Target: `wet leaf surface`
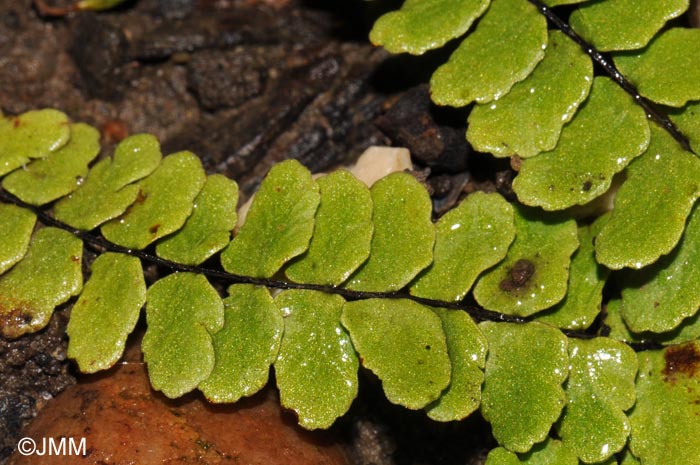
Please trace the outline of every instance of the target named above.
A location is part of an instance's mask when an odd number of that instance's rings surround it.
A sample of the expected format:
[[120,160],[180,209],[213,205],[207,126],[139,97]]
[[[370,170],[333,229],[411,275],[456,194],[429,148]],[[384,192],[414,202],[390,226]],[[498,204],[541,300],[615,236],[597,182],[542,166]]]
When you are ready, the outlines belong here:
[[687,217],[700,193],[700,161],[693,155],[685,151],[664,131],[651,125],[652,137],[648,150],[627,169],[627,179],[616,195],[615,206],[610,219],[596,238],[596,260],[611,269],[619,269],[624,267],[641,268],[654,262],[662,255],[669,253],[681,238]]
[[191,215],[187,219],[183,227],[173,234],[159,242],[156,247],[156,254],[162,258],[184,264],[198,265],[226,246],[230,241],[231,232],[236,224],[237,216],[238,187],[236,183],[222,175],[216,174],[207,177],[204,186],[195,199]]
[[204,185],[206,177],[199,158],[191,152],[183,151],[165,157],[159,167],[150,175],[138,184],[139,196],[134,204],[121,216],[103,225],[100,230],[106,239],[116,244],[129,248],[142,249],[158,239],[179,230],[192,213],[194,201]]
[[264,287],[241,284],[229,286],[228,292],[229,296],[223,300],[224,306],[224,327],[212,336],[215,358],[215,364],[210,376],[199,384],[199,388],[210,402],[236,402],[241,398],[253,395],[267,384],[271,365],[277,357],[283,329],[282,315],[273,302],[268,290]]
[[469,116],[469,124],[467,130],[467,138],[477,151],[492,153],[495,157],[517,156],[527,158],[554,149],[557,144],[563,126],[573,117],[579,106],[587,96],[593,80],[593,67],[591,61],[576,44],[559,31],[550,32],[549,43],[542,60],[528,77],[514,85],[508,94],[494,102],[475,105]]
[[459,301],[463,299],[481,273],[503,259],[515,236],[515,227],[513,223],[513,208],[498,194],[488,194],[477,192],[467,197],[460,205],[446,213],[436,224],[436,236],[433,263],[414,282],[410,289],[411,295],[444,301]]
[[343,169],[320,178],[316,181],[320,189],[320,203],[316,214],[313,234],[307,252],[285,269],[286,276],[294,282],[323,284],[336,286],[344,282],[368,258],[373,234],[372,213],[372,201],[368,188],[351,174]]
[[700,437],[697,433],[700,429],[700,343],[694,342],[687,344],[669,347],[661,351],[647,351],[639,353],[639,374],[637,380],[637,402],[630,415],[632,430],[630,445],[632,453],[639,458],[642,464],[687,465],[695,463],[700,455]]
[[381,381],[387,399],[393,403],[412,409],[420,409],[438,398],[450,382],[451,366],[441,320],[432,310],[415,302],[407,300],[377,299],[369,299],[346,303],[342,317],[342,324],[349,331],[353,344],[359,355],[363,366],[375,373]]
[[662,333],[654,333],[650,332],[636,333],[631,332],[623,320],[621,312],[622,308],[622,303],[620,299],[615,299],[608,302],[606,310],[605,326],[610,329],[608,337],[628,343],[647,342],[655,342],[665,345],[678,344],[697,340],[700,336],[700,313],[694,316],[685,320],[674,330]]
[[466,312],[435,308],[433,309],[441,319],[452,368],[450,384],[437,401],[426,408],[428,417],[437,421],[454,421],[463,419],[479,408],[481,401],[481,386],[483,382],[483,371],[488,347],[486,339],[472,319]]
[[16,170],[3,179],[2,187],[25,202],[34,205],[42,205],[67,195],[79,187],[88,173],[88,165],[100,152],[99,131],[83,123],[70,124],[70,140],[60,148],[48,154],[45,159],[36,160],[22,170]]
[[583,5],[571,14],[569,21],[573,29],[600,51],[631,50],[643,48],[665,24],[668,20],[678,17],[688,9],[688,0],[615,0],[613,1],[595,1]]
[[386,14],[377,20],[370,34],[370,40],[373,44],[382,46],[392,53],[408,52],[414,54],[420,54],[443,45],[448,41],[465,33],[471,25],[486,9],[489,5],[489,0],[407,0],[400,9]]
[[487,103],[506,94],[514,84],[528,76],[543,57],[548,38],[546,21],[532,4],[518,0],[493,0],[488,10],[480,20],[476,30],[468,36],[451,56],[448,62],[436,70],[431,79],[431,96],[434,102],[440,105],[465,106],[472,102]]
[[543,3],[548,6],[552,7],[556,6],[583,3],[592,0],[544,0]]
[[525,207],[518,207],[515,216],[516,237],[503,261],[480,277],[474,290],[474,296],[478,303],[487,309],[511,315],[528,316],[555,305],[565,297],[571,256],[578,247],[576,224],[574,220]]
[[5,272],[22,259],[27,251],[31,237],[36,221],[36,215],[29,210],[10,204],[0,203],[0,235],[3,239],[0,242],[0,275]]
[[600,312],[603,295],[603,289],[610,271],[597,263],[595,259],[594,239],[608,219],[609,214],[595,221],[592,225],[578,227],[578,233],[579,247],[573,255],[569,271],[569,278],[567,292],[563,300],[551,309],[541,313],[535,318],[539,321],[553,325],[563,329],[586,329],[593,323]]
[[14,117],[0,117],[0,177],[22,166],[34,158],[44,158],[67,143],[70,137],[70,131],[68,118],[64,113],[51,109],[29,111]]
[[69,233],[56,228],[47,227],[39,230],[34,234],[24,258],[5,274],[0,277],[0,332],[3,336],[13,338],[40,330],[47,325],[56,306],[67,301],[70,297],[78,294],[82,288],[83,283],[81,266],[82,256],[82,241]]
[[103,159],[91,168],[85,181],[80,188],[58,202],[54,209],[54,217],[78,229],[91,230],[103,223],[122,214],[139,197],[139,186],[130,184],[151,174],[159,165],[161,161],[160,143],[153,135],[139,134],[124,139],[117,147],[113,158]]
[[308,429],[329,428],[338,417],[346,413],[357,394],[358,386],[357,374],[359,362],[349,336],[340,322],[344,299],[340,296],[305,290],[290,290],[282,293],[275,298],[275,304],[284,317],[284,330],[278,356],[274,364],[282,405],[296,413],[300,425]]
[[562,385],[569,372],[568,340],[559,330],[537,322],[523,324],[484,322],[479,327],[488,340],[489,352],[486,361],[481,410],[484,417],[491,424],[494,436],[500,445],[513,452],[526,453],[537,443],[545,439],[552,425],[558,418],[567,401]]
[[560,210],[575,205],[582,205],[601,195],[609,189],[613,175],[621,171],[636,157],[642,154],[649,145],[649,126],[643,109],[635,104],[632,99],[609,78],[596,77],[589,96],[571,121],[562,131],[557,147],[553,150],[523,161],[518,175],[513,182],[513,189],[521,202],[533,206],[539,206],[547,210]]
[[274,166],[267,175],[255,197],[245,221],[238,234],[220,256],[225,271],[247,276],[260,277],[271,277],[288,261],[306,251],[313,232],[315,215],[320,199],[319,189],[308,170],[295,160],[288,160]]
[[347,284],[348,288],[359,291],[395,291],[404,287],[422,270],[432,263],[435,232],[431,219],[432,205],[426,190],[414,177],[406,173],[394,173],[382,179],[373,185],[370,192],[372,197],[374,233],[372,239],[369,259],[351,276]]
[[700,279],[700,213],[697,207],[692,210],[680,243],[669,255],[663,257],[653,264],[641,270],[628,272],[622,281],[622,316],[629,329],[637,333],[648,331],[662,333],[675,329],[683,320],[696,314],[700,306],[700,290],[697,284]]
[[[157,5],[135,2],[104,15],[78,15],[67,22],[42,19],[33,8],[11,2],[0,5],[0,41],[2,47],[0,72],[2,111],[11,115],[55,101],[78,120],[89,121],[103,132],[104,156],[111,154],[112,146],[125,135],[147,131],[154,134],[171,148],[198,148],[209,173],[219,171],[248,186],[249,192],[259,183],[259,174],[284,155],[295,154],[316,171],[352,157],[367,143],[387,144],[389,140],[371,125],[384,100],[369,83],[369,76],[386,53],[372,48],[354,33],[350,40],[335,34],[333,5],[304,6],[284,0],[268,4],[237,5],[220,3],[210,5],[189,1],[166,1]],[[0,462],[18,442],[19,422],[31,417],[49,393],[54,394],[67,382],[72,382],[75,369],[67,373],[62,332],[69,309],[62,307],[51,323],[52,330],[6,343],[30,348],[42,361],[41,369],[26,367],[29,374],[22,383],[10,385],[9,399],[11,411],[0,416]],[[230,56],[263,58],[262,81],[264,97],[232,111],[232,104],[219,100],[225,111],[207,112],[190,76],[203,71],[194,67],[196,61],[215,67]],[[251,72],[230,62],[219,72],[230,76],[208,95],[221,96],[231,82],[248,82]],[[230,152],[259,136],[262,140],[246,164],[256,168],[244,174]],[[2,381],[13,382],[3,375],[14,368],[7,357],[0,356],[0,369]],[[187,49],[193,60],[176,64],[167,57]],[[172,19],[173,9],[181,11],[192,8],[186,21]],[[116,44],[108,41],[125,31],[129,41]],[[91,214],[93,206],[86,202],[79,214]],[[290,428],[294,422],[287,412],[283,415]],[[295,459],[305,463],[310,458],[300,453]],[[27,351],[13,350],[22,359]],[[243,37],[244,45],[230,43]],[[49,333],[52,345],[43,342]],[[153,266],[145,271],[153,278]],[[145,429],[157,435],[158,428]],[[153,51],[162,55],[147,58]],[[272,444],[258,436],[256,441]],[[95,257],[88,253],[86,264]]]
[[614,63],[622,73],[626,75],[631,82],[635,84],[640,94],[657,103],[681,108],[687,101],[700,99],[700,69],[697,65],[696,58],[700,53],[700,29],[686,28],[672,28],[665,31],[653,39],[643,51],[622,54],[614,56]]
[[191,273],[175,273],[160,280],[148,288],[146,314],[148,328],[143,338],[142,349],[152,387],[170,398],[178,397],[193,390],[212,373],[215,357],[212,336],[224,326],[224,306],[218,294],[204,276]]
[[624,447],[630,433],[630,425],[625,412],[635,404],[635,377],[637,373],[637,358],[635,353],[629,346],[611,339],[599,337],[591,340],[569,339],[570,373],[565,386],[565,390],[568,402],[561,420],[557,428],[565,447],[572,451],[585,463],[598,463],[609,459]]
[[502,447],[494,449],[488,455],[485,465],[578,465],[579,462],[575,454],[562,445],[561,441],[549,438],[543,442],[535,445],[531,451],[527,453],[518,455]]
[[108,252],[98,257],[91,266],[91,275],[77,301],[72,308],[67,333],[70,339],[68,350],[68,356],[76,361],[81,371],[85,373],[92,373],[109,368],[117,362],[123,353],[127,336],[133,331],[138,320],[140,311],[146,300],[146,286],[140,260],[136,257]]

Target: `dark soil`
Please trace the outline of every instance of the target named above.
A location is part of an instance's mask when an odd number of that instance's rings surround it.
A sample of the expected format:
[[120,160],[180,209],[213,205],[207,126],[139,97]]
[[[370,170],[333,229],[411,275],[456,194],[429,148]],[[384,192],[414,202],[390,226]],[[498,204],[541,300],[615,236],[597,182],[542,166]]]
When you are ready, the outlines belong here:
[[[104,142],[109,148],[128,135],[143,132],[153,133],[160,139],[165,153],[188,149],[200,155],[208,172],[224,173],[238,182],[245,197],[254,191],[260,179],[275,162],[294,157],[314,171],[323,171],[353,160],[370,145],[397,145],[409,147],[433,196],[438,215],[454,205],[463,193],[475,190],[498,190],[508,196],[513,171],[496,161],[482,169],[474,169],[481,161],[464,140],[464,113],[438,110],[430,104],[425,86],[406,91],[425,77],[406,73],[406,60],[436,60],[432,58],[392,58],[366,41],[368,26],[387,2],[344,1],[312,4],[289,0],[139,0],[109,12],[75,14],[61,18],[40,18],[30,0],[0,0],[0,109],[7,115],[50,106],[62,110],[74,119],[100,128]],[[488,425],[476,415],[462,423],[440,424],[428,420],[422,412],[410,412],[387,403],[377,382],[369,376],[364,379],[361,397],[336,430],[350,439],[357,464],[481,464],[490,446]],[[46,330],[12,341],[0,339],[0,465],[4,462],[21,435],[21,429],[50,398],[75,381],[75,371],[65,357],[64,312],[57,312]],[[52,5],[66,5],[68,0],[52,0]]]
[[66,320],[63,312],[57,312],[46,329],[35,335],[8,342],[0,336],[0,464],[9,456],[21,435],[22,428],[49,400],[68,386],[74,383],[75,379],[69,372],[69,366],[66,359],[65,326]]

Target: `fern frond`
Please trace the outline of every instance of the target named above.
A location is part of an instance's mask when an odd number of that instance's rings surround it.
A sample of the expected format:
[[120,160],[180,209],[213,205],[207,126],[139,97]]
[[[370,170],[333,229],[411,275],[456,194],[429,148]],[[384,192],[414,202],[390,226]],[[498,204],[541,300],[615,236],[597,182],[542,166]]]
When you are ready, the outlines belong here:
[[[571,326],[571,313],[543,312],[564,299],[568,282],[574,299],[581,274],[596,273],[591,238],[604,222],[577,232],[587,242],[581,252],[586,264],[569,278],[570,258],[578,246],[576,222],[561,214],[545,214],[522,206],[515,209],[497,194],[474,193],[434,225],[426,191],[413,177],[401,172],[382,179],[369,190],[344,171],[316,180],[295,160],[278,164],[263,182],[239,234],[230,241],[237,190],[233,182],[215,174],[205,182],[198,162],[188,153],[161,158],[157,143],[143,134],[123,141],[113,158],[96,162],[76,191],[51,206],[33,209],[3,190],[2,198],[22,206],[2,204],[2,226],[18,232],[7,237],[6,271],[0,277],[0,327],[6,338],[41,329],[56,306],[79,294],[68,329],[70,355],[86,373],[108,368],[118,360],[145,299],[147,327],[142,346],[153,386],[173,398],[198,388],[213,402],[233,402],[264,387],[273,366],[283,405],[298,412],[300,424],[308,428],[326,428],[347,411],[357,392],[358,361],[378,375],[391,402],[424,411],[439,422],[462,419],[480,408],[503,447],[523,455],[539,449],[553,423],[560,421],[564,446],[582,435],[586,427],[603,428],[629,408],[629,402],[611,408],[595,418],[567,413],[564,402],[588,406],[582,393],[595,392],[599,378],[574,378],[577,388],[566,395],[568,366],[576,360],[578,344],[550,323],[501,323],[531,315],[564,327],[586,327],[600,309],[600,301],[593,300],[579,326]],[[74,200],[98,213],[84,212],[92,231],[77,229],[52,217]],[[156,256],[177,240],[180,252],[200,250],[208,238],[224,233],[227,239],[194,260],[183,254],[181,263]],[[96,217],[117,229],[134,224],[138,240],[124,239],[121,246],[99,236]],[[495,320],[477,325],[460,301],[477,281],[476,298],[495,312],[470,314]],[[139,258],[177,271],[146,287]],[[215,249],[229,271],[251,271],[252,277],[192,266]],[[85,245],[101,254],[93,264],[90,280],[82,287],[81,250]],[[148,227],[170,212],[179,217],[174,231],[162,237]],[[614,358],[615,370],[634,371],[637,358]],[[145,154],[145,164],[125,165],[124,154]],[[223,300],[211,283],[235,282]],[[581,457],[593,457],[590,446],[571,446]],[[190,182],[191,189],[170,196],[167,191]],[[266,287],[290,288],[272,299]],[[359,248],[350,242],[349,231],[360,231]],[[338,266],[323,264],[337,248]],[[625,442],[629,430],[615,428],[617,440]],[[604,277],[587,286],[599,294]],[[245,247],[230,253],[239,237],[245,238]],[[91,203],[92,182],[103,187]],[[301,274],[301,284],[280,279]],[[506,413],[521,411],[515,416],[531,420],[517,422]],[[595,458],[609,459],[618,446]],[[516,309],[508,309],[503,299],[514,301]],[[596,338],[589,344],[605,344],[608,339]],[[525,305],[532,293],[539,303]],[[124,213],[113,219],[115,205]],[[212,180],[221,188],[210,193]],[[146,221],[129,221],[140,214]],[[125,204],[126,191],[133,205]]]
[[[696,183],[699,160],[664,130],[676,127],[668,120],[650,128],[645,112],[665,109],[643,100],[626,82],[657,103],[683,107],[668,112],[694,146],[699,139],[696,108],[698,81],[649,73],[680,40],[697,41],[693,32],[658,31],[687,6],[676,0],[656,1],[644,33],[629,25],[636,39],[611,48],[613,61],[630,75],[593,76],[592,63],[608,59],[594,49],[578,51],[562,32],[549,32],[540,2],[519,0],[465,1],[452,12],[440,0],[406,3],[403,10],[379,22],[372,39],[417,54],[466,33],[463,43],[433,78],[433,97],[442,104],[463,105],[474,101],[467,138],[498,156],[511,156],[520,170],[513,187],[524,205],[511,206],[498,194],[475,193],[434,224],[426,189],[406,172],[390,175],[368,188],[344,171],[316,180],[297,161],[280,162],[266,177],[239,232],[231,239],[238,193],[236,183],[219,175],[206,177],[196,156],[186,151],[162,157],[159,142],[149,135],[130,136],[117,147],[114,155],[86,168],[99,151],[94,130],[50,109],[0,119],[0,176],[4,176],[0,217],[0,332],[8,338],[42,329],[56,307],[76,297],[69,326],[69,353],[83,371],[93,372],[115,364],[144,304],[147,324],[143,348],[153,386],[172,398],[199,388],[213,402],[234,402],[263,388],[273,366],[283,405],[297,412],[302,426],[325,429],[346,412],[357,392],[359,363],[379,376],[388,399],[441,421],[459,420],[478,409],[491,424],[498,444],[486,463],[613,463],[618,452],[629,461],[691,465],[700,452],[698,413],[698,305],[693,278]],[[615,175],[622,183],[614,211],[589,226],[575,220],[569,207],[590,202],[608,192]],[[573,7],[573,28],[595,44],[605,43],[605,22],[590,18],[596,7],[613,8],[615,0],[602,0]],[[621,276],[621,299],[612,299],[601,314],[608,269],[647,267]],[[141,260],[175,272],[146,287]],[[82,247],[98,253],[85,287],[82,282]],[[656,451],[679,436],[687,442],[659,459]],[[668,347],[636,354],[631,348],[639,341]],[[520,135],[512,115],[530,117],[526,134]],[[470,292],[485,309],[464,302]],[[549,6],[579,2],[550,1]],[[658,171],[673,174],[660,181]],[[284,289],[273,298],[269,290]]]
[[[411,1],[377,21],[374,41],[392,51],[422,52],[456,38],[462,42],[446,63],[436,70],[430,83],[434,103],[462,107],[476,102],[469,110],[466,138],[478,150],[509,158],[517,174],[512,185],[520,203],[549,210],[563,210],[563,220],[582,211],[589,215],[604,196],[615,197],[615,208],[589,225],[579,224],[579,251],[551,232],[544,232],[525,250],[520,249],[542,213],[526,218],[516,214],[516,236],[505,260],[481,276],[473,293],[479,304],[498,312],[521,315],[564,329],[589,328],[597,318],[603,325],[599,334],[648,348],[669,345],[664,351],[652,350],[640,354],[640,371],[635,388],[636,358],[629,348],[611,339],[568,340],[568,355],[558,360],[557,377],[532,374],[554,360],[554,347],[567,346],[566,340],[546,346],[551,355],[537,354],[538,365],[528,357],[539,348],[535,337],[515,355],[508,352],[522,342],[515,335],[539,328],[531,322],[523,326],[485,322],[480,325],[489,342],[482,410],[501,446],[490,452],[487,465],[606,463],[628,463],[693,465],[700,451],[700,441],[693,439],[680,447],[677,437],[697,437],[699,396],[696,391],[700,361],[696,345],[700,330],[695,274],[697,180],[700,163],[696,155],[700,138],[698,31],[666,24],[688,10],[688,0],[544,0],[520,1],[492,0],[480,19],[473,21],[474,10],[445,9],[422,22]],[[534,305],[546,266],[531,257],[556,261],[557,249],[563,250],[560,265],[569,271],[553,281],[564,287],[556,291],[545,286],[541,290],[566,297]],[[426,41],[419,25],[457,23],[460,13],[469,29],[445,28],[441,41]],[[527,381],[508,379],[514,373],[539,379],[537,386],[556,391],[563,382],[566,393],[552,392],[542,400]],[[600,314],[605,283],[623,296],[607,302],[607,312]],[[562,32],[551,31],[545,40],[535,10]],[[546,437],[554,421],[561,440]],[[528,399],[539,408],[535,414],[520,404]],[[561,415],[555,401],[568,399]],[[559,11],[568,16],[569,24],[558,16]],[[406,26],[415,23],[415,34]]]

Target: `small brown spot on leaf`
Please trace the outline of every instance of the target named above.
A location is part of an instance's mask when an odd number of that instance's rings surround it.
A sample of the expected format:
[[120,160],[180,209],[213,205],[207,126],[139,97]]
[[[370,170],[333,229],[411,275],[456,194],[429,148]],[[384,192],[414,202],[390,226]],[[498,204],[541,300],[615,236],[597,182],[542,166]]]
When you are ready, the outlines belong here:
[[143,190],[139,190],[137,197],[134,202],[136,204],[143,204],[147,198],[148,196],[148,194],[143,192]]
[[520,289],[527,285],[529,281],[535,272],[535,267],[534,263],[526,259],[519,259],[508,272],[508,277],[500,282],[499,287],[502,290],[508,292],[512,292]]
[[7,306],[0,306],[0,333],[9,338],[14,338],[18,337],[26,332],[26,327],[33,321],[32,308],[31,304],[28,302],[22,302],[15,304],[11,304]]
[[665,382],[674,382],[677,374],[682,374],[688,377],[693,377],[700,373],[700,351],[697,345],[692,343],[679,346],[673,346],[668,348],[665,353],[665,366],[662,372]]
[[585,192],[588,192],[592,187],[592,182],[589,180],[588,180],[584,182],[582,186],[582,190]]
[[139,191],[136,198],[132,204],[128,206],[125,212],[121,214],[118,218],[121,219],[131,214],[131,213],[136,206],[144,203],[148,197],[148,194],[139,189]]
[[154,235],[157,234],[158,231],[161,225],[159,224],[155,224],[149,228],[149,232]]

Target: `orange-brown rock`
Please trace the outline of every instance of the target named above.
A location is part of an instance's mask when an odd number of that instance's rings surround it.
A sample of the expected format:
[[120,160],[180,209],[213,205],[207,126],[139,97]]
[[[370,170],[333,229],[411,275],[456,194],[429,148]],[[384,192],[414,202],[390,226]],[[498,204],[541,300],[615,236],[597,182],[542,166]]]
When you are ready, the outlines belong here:
[[10,458],[8,465],[49,463],[53,465],[72,464],[148,465],[179,464],[294,465],[344,465],[348,463],[341,446],[331,440],[330,436],[301,430],[291,415],[281,410],[276,394],[270,389],[233,405],[213,405],[194,393],[175,402],[151,390],[142,363],[129,363],[71,387],[50,402],[27,429],[24,436],[33,439],[41,452],[43,438],[53,438],[56,443],[62,438],[71,438],[76,446],[85,437],[85,453],[83,457],[72,455],[53,456],[22,455],[17,452]]

